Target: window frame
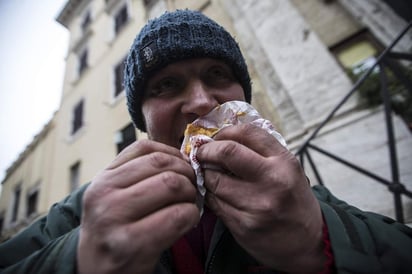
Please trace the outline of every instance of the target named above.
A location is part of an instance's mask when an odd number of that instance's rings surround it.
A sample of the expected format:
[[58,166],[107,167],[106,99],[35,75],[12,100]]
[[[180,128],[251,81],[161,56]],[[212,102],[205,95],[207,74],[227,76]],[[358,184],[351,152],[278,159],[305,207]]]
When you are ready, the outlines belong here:
[[76,103],[72,109],[72,116],[71,125],[71,129],[70,133],[72,136],[79,132],[84,126],[84,109],[85,101],[83,98]]
[[115,36],[119,35],[124,28],[130,20],[130,11],[128,3],[125,0],[123,3],[119,4],[118,8],[113,12],[113,28],[114,34]]
[[112,97],[115,99],[119,98],[123,93],[124,95],[124,90],[123,81],[125,64],[126,60],[126,56],[121,59],[121,61],[116,64],[113,68],[112,72],[113,78],[113,88]]
[[[39,189],[36,188],[31,191],[27,193],[26,202],[27,207],[26,208],[26,217],[30,217],[37,214],[39,199]],[[33,201],[31,200],[34,196],[35,200],[34,198],[34,204],[33,206]]]
[[[358,32],[357,32],[345,39],[334,45],[329,48],[331,53],[333,54],[336,60],[343,70],[347,70],[350,68],[345,67],[343,63],[341,61],[338,55],[353,46],[359,43],[364,41],[369,43],[372,47],[376,49],[378,55],[384,48],[378,41],[368,30],[364,29],[363,29]],[[363,59],[366,60],[367,58]]]
[[92,21],[91,9],[87,9],[83,15],[81,19],[80,27],[83,34],[86,34],[91,25]]
[[11,223],[15,223],[18,221],[20,206],[22,193],[22,189],[21,185],[14,187],[13,198],[13,202],[11,210],[11,214],[10,219]]
[[133,123],[129,123],[121,129],[116,133],[116,145],[117,153],[119,153],[125,148],[129,145],[137,140],[137,136],[135,127],[134,127]]
[[78,66],[77,70],[79,78],[89,67],[89,51],[87,47],[82,50],[81,50],[77,56],[78,58]]
[[71,193],[73,191],[80,186],[80,182],[81,162],[80,160],[76,162],[70,166],[69,171],[69,189]]

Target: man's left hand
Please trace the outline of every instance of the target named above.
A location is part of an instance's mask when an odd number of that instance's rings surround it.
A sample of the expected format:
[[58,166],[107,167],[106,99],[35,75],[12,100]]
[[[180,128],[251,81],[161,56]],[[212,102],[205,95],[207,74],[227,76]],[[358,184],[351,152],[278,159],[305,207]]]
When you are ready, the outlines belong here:
[[264,265],[288,272],[299,272],[303,269],[305,273],[318,272],[322,269],[325,259],[323,254],[322,233],[323,220],[319,204],[311,190],[304,172],[297,158],[271,135],[264,130],[252,125],[241,125],[228,127],[220,131],[215,137],[215,141],[204,145],[198,151],[197,157],[201,164],[211,164],[219,166],[223,170],[205,169],[205,185],[208,191],[206,198],[206,204],[226,225],[240,245]]

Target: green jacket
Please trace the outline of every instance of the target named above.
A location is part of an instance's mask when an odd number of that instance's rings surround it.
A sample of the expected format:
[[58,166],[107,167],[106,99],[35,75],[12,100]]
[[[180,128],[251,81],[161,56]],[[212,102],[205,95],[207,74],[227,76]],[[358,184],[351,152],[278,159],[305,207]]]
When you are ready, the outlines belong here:
[[[316,186],[312,189],[320,203],[328,228],[337,273],[412,273],[412,229],[389,218],[372,213],[363,212],[335,198],[325,187]],[[88,185],[85,185],[60,202],[52,206],[48,214],[34,223],[28,228],[14,237],[0,245],[0,273],[39,273],[68,274],[76,273],[76,252],[81,214],[81,206],[82,196]],[[248,273],[277,273],[262,267],[241,248],[237,244],[220,221],[215,228],[206,265],[206,273],[231,273],[235,274]],[[172,273],[172,263],[169,251],[165,251],[158,263],[154,273]]]

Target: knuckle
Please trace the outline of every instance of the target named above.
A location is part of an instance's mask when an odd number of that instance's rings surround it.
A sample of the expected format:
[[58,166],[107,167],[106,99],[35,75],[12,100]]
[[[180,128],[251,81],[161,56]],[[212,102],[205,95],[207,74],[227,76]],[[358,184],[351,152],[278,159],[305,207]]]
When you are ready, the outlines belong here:
[[275,200],[271,197],[264,197],[259,200],[259,210],[261,215],[262,213],[262,216],[276,216],[276,212],[277,204]]
[[196,196],[196,190],[191,181],[186,177],[172,171],[165,171],[167,172],[163,172],[160,176],[160,179],[163,184],[168,192],[172,193],[175,197],[180,197],[177,199],[188,199],[190,200]]
[[144,139],[134,142],[135,145],[138,145],[143,147],[148,146],[152,144],[152,141],[148,139]]
[[85,209],[92,208],[97,204],[104,194],[104,189],[103,191],[102,187],[95,183],[92,183],[86,190],[82,199],[83,203],[83,206]]
[[149,147],[153,146],[152,145],[152,141],[148,139],[143,139],[141,140],[140,140],[133,142],[130,146],[135,149],[141,149]]
[[199,214],[198,210],[194,204],[180,204],[182,205],[172,207],[170,211],[170,216],[171,216],[170,220],[173,220],[173,224],[172,224],[174,228],[177,233],[182,233],[182,231],[186,231],[190,228],[191,228],[195,221],[195,219]]
[[171,158],[166,156],[164,153],[158,152],[154,152],[148,155],[148,160],[150,163],[154,168],[163,169],[171,164],[172,164]]
[[252,233],[262,233],[268,229],[275,220],[277,220],[280,213],[280,209],[276,200],[270,197],[259,197],[250,205],[248,217],[243,219],[239,221],[241,225],[239,226],[240,230],[239,231],[244,235],[249,235]]
[[138,151],[143,151],[147,150],[148,147],[150,147],[150,141],[145,139],[141,140],[139,140],[134,142],[131,144],[126,148],[119,153],[119,155],[121,155],[129,153],[131,151],[135,151],[140,152]]
[[239,130],[238,135],[240,135],[240,141],[243,142],[243,140],[251,138],[255,139],[260,138],[261,138],[260,135],[262,134],[263,130],[259,127],[253,124],[249,123],[245,124],[242,124],[238,126]]
[[248,123],[240,125],[240,131],[245,134],[255,134],[261,130],[261,128],[251,123]]
[[122,228],[114,230],[104,236],[100,238],[99,247],[100,251],[104,254],[110,255],[115,261],[120,262],[125,259],[128,252],[129,251],[123,247],[128,246],[130,247],[129,243],[130,243],[131,236],[127,229]]
[[231,158],[237,154],[237,143],[233,141],[227,141],[221,150],[218,152],[220,157],[225,159],[230,158]]
[[205,180],[207,184],[208,191],[209,191],[214,194],[217,194],[218,192],[219,187],[220,183],[220,177],[214,172],[210,172],[206,170],[205,173]]
[[179,175],[171,171],[166,171],[168,172],[164,172],[159,176],[161,176],[161,180],[168,190],[172,192],[179,192],[181,191],[183,187],[182,180]]
[[288,151],[289,155],[289,159],[288,159],[292,167],[293,166],[295,168],[300,169],[301,167],[300,162],[297,157]]
[[246,218],[244,219],[239,221],[240,223],[238,227],[239,227],[237,234],[241,237],[248,237],[256,233],[257,234],[263,232],[262,230],[263,230],[261,225],[259,225],[259,222],[254,218]]
[[139,140],[134,142],[128,147],[120,153],[121,155],[125,150],[125,153],[130,153],[128,152],[133,151],[133,153],[139,155],[143,155],[151,152],[152,150],[153,152],[153,141],[146,139],[142,139],[144,140]]
[[88,191],[87,189],[82,199],[82,206],[84,209],[84,211],[88,211],[89,209],[93,208],[95,198],[94,200],[94,196],[95,197],[94,193],[90,193],[89,189]]

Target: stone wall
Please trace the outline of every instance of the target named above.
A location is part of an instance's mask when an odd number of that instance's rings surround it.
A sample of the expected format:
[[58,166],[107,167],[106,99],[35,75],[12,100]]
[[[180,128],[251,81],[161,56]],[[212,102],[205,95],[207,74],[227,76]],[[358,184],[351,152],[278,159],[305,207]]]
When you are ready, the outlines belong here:
[[[266,0],[257,1],[245,0],[228,0],[221,2],[233,22],[237,37],[248,58],[248,62],[260,80],[262,87],[268,94],[279,118],[278,125],[289,142],[291,150],[296,150],[300,145],[352,88],[352,84],[328,48],[340,39],[344,40],[346,35],[351,35],[362,28],[362,22],[355,21],[348,24],[344,24],[352,18],[343,7],[336,2],[334,7],[324,6],[328,10],[333,10],[326,21],[342,12],[341,25],[327,26],[321,25],[318,18],[310,18],[316,15],[315,10],[321,8],[322,1],[317,1],[312,7],[298,1]],[[384,116],[382,109],[375,109],[360,111],[356,109],[357,99],[355,94],[343,106],[334,118],[324,129],[314,143],[323,148],[390,181],[391,175]],[[313,157],[325,183],[337,196],[362,209],[375,211],[395,218],[393,196],[387,187],[313,151]],[[412,140],[411,135],[402,120],[394,115],[401,179],[408,189],[412,191]],[[412,221],[412,203],[410,198],[403,198],[406,221]],[[311,170],[307,170],[313,184],[318,184]],[[386,30],[393,32],[393,26],[386,26]]]

